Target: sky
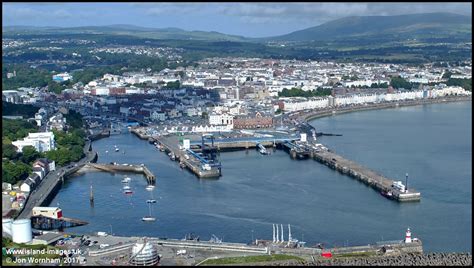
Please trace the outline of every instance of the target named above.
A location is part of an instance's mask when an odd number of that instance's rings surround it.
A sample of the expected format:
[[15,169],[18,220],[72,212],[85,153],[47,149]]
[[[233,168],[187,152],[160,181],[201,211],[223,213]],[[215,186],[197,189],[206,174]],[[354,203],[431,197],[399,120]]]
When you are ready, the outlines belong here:
[[228,3],[224,2],[184,3],[173,2],[163,3],[100,2],[96,3],[47,3],[8,3],[2,2],[2,26],[22,25],[27,26],[55,26],[64,27],[87,26],[97,26],[117,24],[128,24],[146,27],[159,28],[175,27],[187,30],[214,31],[223,33],[248,37],[264,37],[281,35],[311,27],[336,19],[349,16],[382,16],[421,13],[448,12],[472,16],[472,3],[459,2],[431,3],[422,2],[416,3],[342,3],[330,2],[318,3],[304,2],[298,3],[238,2]]

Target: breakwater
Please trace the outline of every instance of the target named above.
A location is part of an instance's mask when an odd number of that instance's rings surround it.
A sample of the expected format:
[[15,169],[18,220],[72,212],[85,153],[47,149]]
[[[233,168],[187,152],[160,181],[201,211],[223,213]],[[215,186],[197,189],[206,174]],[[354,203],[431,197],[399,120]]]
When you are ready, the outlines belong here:
[[310,262],[304,262],[295,265],[316,266],[371,266],[375,265],[392,266],[472,266],[472,255],[469,253],[430,253],[424,254],[409,253],[396,256],[366,257],[352,257],[328,259],[320,259]]

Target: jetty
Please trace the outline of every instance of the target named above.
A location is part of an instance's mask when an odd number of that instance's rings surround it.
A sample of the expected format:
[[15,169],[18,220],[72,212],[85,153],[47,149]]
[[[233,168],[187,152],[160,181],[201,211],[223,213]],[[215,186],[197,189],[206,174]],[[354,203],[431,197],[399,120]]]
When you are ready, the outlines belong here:
[[318,150],[313,152],[313,158],[319,162],[324,164],[331,168],[356,179],[368,185],[381,192],[392,192],[392,198],[398,201],[420,201],[422,195],[413,188],[407,189],[403,192],[393,187],[395,181],[387,178],[375,172],[352,161],[346,159],[336,153],[324,150]]
[[144,165],[137,165],[121,164],[123,165],[117,164],[106,164],[92,163],[88,163],[84,165],[90,167],[103,171],[115,173],[118,172],[126,172],[143,173],[146,178],[149,184],[154,184],[156,179],[155,175]]

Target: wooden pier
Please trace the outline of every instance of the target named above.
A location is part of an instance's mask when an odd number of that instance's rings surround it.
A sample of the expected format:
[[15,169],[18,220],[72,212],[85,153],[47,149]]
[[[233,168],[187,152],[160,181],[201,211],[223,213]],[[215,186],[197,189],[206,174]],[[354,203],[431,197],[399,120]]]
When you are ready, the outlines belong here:
[[154,184],[156,179],[153,173],[144,165],[124,165],[116,164],[118,165],[109,164],[105,164],[89,163],[85,165],[91,167],[92,167],[100,170],[115,173],[116,172],[128,172],[143,173],[145,176],[149,184]]

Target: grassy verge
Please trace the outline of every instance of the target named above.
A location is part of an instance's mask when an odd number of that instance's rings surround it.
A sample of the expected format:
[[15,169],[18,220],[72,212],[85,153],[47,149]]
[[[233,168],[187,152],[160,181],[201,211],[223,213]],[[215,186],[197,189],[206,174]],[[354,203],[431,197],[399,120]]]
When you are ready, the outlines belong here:
[[348,253],[334,254],[335,259],[336,258],[353,257],[369,257],[374,256],[377,254],[374,252],[355,252],[351,253]]
[[202,265],[209,265],[230,264],[242,264],[247,263],[264,262],[273,261],[290,260],[292,259],[299,260],[303,261],[305,259],[300,258],[300,257],[288,255],[280,254],[276,254],[272,255],[259,255],[255,256],[235,257],[229,257],[216,259],[212,259],[205,261],[207,262],[202,263]]

